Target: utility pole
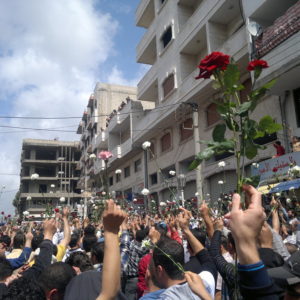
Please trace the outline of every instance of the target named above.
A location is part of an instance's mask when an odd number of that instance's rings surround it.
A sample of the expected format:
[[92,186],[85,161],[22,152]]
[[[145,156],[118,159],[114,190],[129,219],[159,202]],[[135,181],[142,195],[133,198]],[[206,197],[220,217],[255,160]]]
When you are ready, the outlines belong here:
[[[193,121],[194,135],[194,139],[195,155],[197,155],[201,150],[201,145],[199,142],[199,119],[198,108],[198,104],[194,103],[186,103],[191,106],[193,113]],[[198,197],[198,199],[197,203],[198,207],[202,204],[203,198],[202,176],[202,169],[201,164],[195,169],[196,175],[196,190],[198,194],[197,199]]]

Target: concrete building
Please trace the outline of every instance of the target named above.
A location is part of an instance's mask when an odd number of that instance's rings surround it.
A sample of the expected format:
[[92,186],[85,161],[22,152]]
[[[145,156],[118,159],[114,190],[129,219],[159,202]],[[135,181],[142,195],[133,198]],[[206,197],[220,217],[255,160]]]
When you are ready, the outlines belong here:
[[46,206],[50,205],[54,207],[67,203],[76,209],[76,204],[80,202],[81,197],[80,192],[77,188],[77,182],[79,178],[80,171],[79,167],[80,151],[78,142],[71,142],[55,140],[24,139],[22,144],[21,165],[20,203],[19,208],[19,214],[26,210],[32,216],[39,218],[41,213],[45,213]]
[[[151,66],[137,85],[137,98],[152,104],[154,108],[146,110],[135,121],[130,112],[133,107],[128,107],[129,121],[121,122],[119,115],[114,115],[111,122],[101,136],[101,142],[96,145],[100,149],[104,146],[115,154],[108,164],[108,174],[110,191],[116,191],[118,195],[122,194],[128,199],[137,198],[142,199],[141,191],[147,182],[152,197],[158,201],[166,201],[173,197],[170,188],[178,188],[177,177],[181,174],[185,175],[184,197],[191,200],[200,189],[205,198],[216,200],[222,192],[234,191],[236,183],[236,164],[230,152],[215,156],[202,164],[201,170],[188,171],[188,167],[199,150],[198,140],[210,140],[215,125],[222,122],[216,110],[216,106],[213,101],[220,98],[220,94],[213,88],[210,80],[194,80],[198,73],[197,65],[202,58],[213,51],[220,51],[230,55],[239,65],[241,72],[241,79],[246,89],[240,93],[243,100],[251,86],[252,79],[246,68],[249,61],[254,58],[261,58],[268,61],[270,68],[264,70],[257,86],[277,77],[277,83],[260,103],[251,117],[257,120],[267,114],[271,116],[284,126],[284,131],[260,138],[256,142],[267,147],[253,160],[245,160],[245,173],[250,175],[253,162],[259,162],[271,158],[275,153],[273,142],[279,139],[289,151],[290,133],[300,136],[300,115],[299,84],[296,80],[299,76],[300,47],[299,32],[299,1],[261,0],[252,1],[224,0],[141,0],[136,11],[136,25],[145,28],[145,33],[136,48],[136,61]],[[146,140],[151,142],[151,154],[146,162],[141,146]],[[223,168],[219,168],[217,163],[223,160],[227,165]],[[94,164],[103,169],[103,162],[98,160]],[[253,36],[253,21],[255,28],[262,27]],[[177,171],[175,176],[170,175],[169,170]],[[145,165],[147,165],[147,177],[145,177]],[[224,181],[223,185],[217,184],[220,180]]]
[[[228,153],[217,155],[210,160],[202,164],[201,176],[197,177],[196,171],[189,171],[188,166],[197,152],[197,141],[211,139],[213,127],[221,121],[213,101],[221,96],[212,87],[210,80],[194,80],[198,73],[197,66],[201,58],[213,51],[220,51],[230,55],[238,62],[242,73],[242,81],[246,88],[241,97],[245,96],[251,85],[251,77],[246,68],[248,61],[255,57],[269,61],[270,68],[264,71],[258,85],[276,77],[278,82],[258,106],[252,117],[256,119],[268,114],[284,125],[284,131],[262,138],[256,141],[268,148],[259,152],[259,156],[255,158],[256,162],[271,158],[275,153],[273,142],[278,139],[285,143],[287,148],[289,140],[288,131],[292,131],[294,135],[299,135],[299,84],[297,80],[299,74],[299,19],[298,2],[292,1],[270,1],[206,0],[199,1],[189,0],[142,0],[136,9],[136,25],[146,28],[146,32],[137,46],[136,60],[140,63],[152,66],[138,84],[137,98],[152,102],[156,107],[147,113],[131,128],[130,135],[136,154],[121,156],[118,160],[114,159],[110,163],[109,181],[111,190],[121,190],[131,192],[134,198],[144,186],[143,169],[144,164],[141,146],[144,141],[151,141],[155,159],[151,157],[147,163],[149,188],[153,197],[159,201],[164,201],[172,197],[169,186],[177,186],[176,177],[169,176],[169,170],[175,170],[177,174],[186,175],[185,198],[194,197],[196,191],[203,186],[203,195],[210,194],[209,198],[216,200],[222,192],[234,191],[236,179],[235,172],[236,166],[233,157]],[[259,22],[263,29],[259,36],[251,37],[249,25],[253,21]],[[251,165],[254,161],[246,159],[246,173],[251,174]],[[224,170],[219,168],[217,163],[223,159],[226,163]],[[193,118],[192,106],[197,107],[198,119]],[[200,133],[195,138],[195,124],[198,120]],[[117,167],[123,171],[121,175],[113,174]],[[264,43],[260,44],[258,38],[267,40],[268,48]],[[290,24],[294,24],[293,29],[286,31]],[[218,185],[219,180],[224,180],[224,185]]]

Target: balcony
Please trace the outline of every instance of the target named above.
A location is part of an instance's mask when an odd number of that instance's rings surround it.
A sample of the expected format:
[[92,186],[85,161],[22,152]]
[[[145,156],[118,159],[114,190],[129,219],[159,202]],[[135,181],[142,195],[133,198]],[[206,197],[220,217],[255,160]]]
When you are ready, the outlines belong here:
[[137,98],[142,100],[145,101],[150,101],[154,102],[158,101],[158,82],[157,78],[158,76],[157,71],[158,73],[158,63],[155,63],[149,70],[141,80],[138,84],[137,88],[138,92]]
[[56,164],[59,162],[56,160],[47,160],[31,159],[24,159],[22,162],[25,164]]
[[[264,28],[262,33],[255,41],[255,53],[258,58],[262,57],[271,51],[279,45],[295,34],[299,32],[300,28],[300,16],[299,18],[300,10],[300,3],[298,0],[297,3],[287,9],[288,5],[290,5],[288,0],[280,11],[278,6],[276,10],[278,15],[278,16],[273,22],[270,26]],[[262,8],[255,14],[253,19],[258,21],[258,23],[262,22],[264,16],[261,16],[264,10]],[[283,13],[282,11],[281,10],[288,9]],[[274,4],[269,2],[269,4],[274,6]]]
[[132,111],[132,102],[126,104],[120,112],[118,111],[116,115],[113,116],[109,123],[108,128],[108,132],[118,132],[128,130],[126,129],[130,130],[130,114]]
[[155,18],[155,14],[154,1],[152,0],[141,0],[136,10],[136,15],[135,13],[136,19],[136,26],[147,28],[148,28],[154,19]]
[[103,149],[107,149],[108,142],[107,131],[101,131],[98,135],[95,141],[95,148],[99,149],[99,150]]
[[82,120],[79,124],[78,128],[76,133],[78,134],[82,134],[83,130],[83,124]]
[[121,145],[117,146],[111,151],[111,152],[113,156],[110,158],[109,162],[110,164],[116,160],[116,159],[121,158]]
[[[44,199],[51,198],[56,198],[65,197],[65,198],[69,197],[71,198],[76,197],[80,197],[80,194],[71,192],[71,193],[56,191],[58,192],[50,193],[22,193],[20,194],[20,198],[24,198],[31,197],[32,201],[35,198],[40,198]],[[26,201],[31,201],[29,200],[28,200]]]
[[142,38],[136,48],[136,61],[140,63],[148,64],[153,65],[155,62],[157,58],[157,48],[156,44],[155,25],[157,25],[153,23],[148,30],[147,30]]

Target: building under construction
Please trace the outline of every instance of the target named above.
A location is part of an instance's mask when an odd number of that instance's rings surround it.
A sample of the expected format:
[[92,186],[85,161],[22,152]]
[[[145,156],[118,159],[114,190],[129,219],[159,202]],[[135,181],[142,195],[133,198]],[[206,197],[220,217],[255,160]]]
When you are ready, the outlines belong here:
[[78,142],[73,142],[54,140],[24,139],[22,144],[21,163],[21,169],[20,198],[18,210],[20,214],[25,211],[35,218],[40,218],[45,212],[48,207],[48,210],[64,204],[68,204],[75,208],[78,203],[80,203],[81,193],[77,186],[77,182],[80,176],[80,172],[78,163],[81,155]]

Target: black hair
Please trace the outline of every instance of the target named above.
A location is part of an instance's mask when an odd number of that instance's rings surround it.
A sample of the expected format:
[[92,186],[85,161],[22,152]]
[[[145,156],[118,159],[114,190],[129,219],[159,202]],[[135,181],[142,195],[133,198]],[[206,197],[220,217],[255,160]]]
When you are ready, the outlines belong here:
[[281,145],[281,142],[280,141],[276,141],[275,144],[280,145]]
[[84,235],[86,236],[91,235],[95,235],[95,230],[96,230],[94,226],[90,224],[88,225],[84,228]]
[[8,235],[4,235],[0,237],[0,243],[3,243],[7,246],[5,247],[10,247],[11,243],[11,239]]
[[15,249],[19,249],[24,247],[25,243],[25,236],[23,232],[22,231],[18,231],[14,237],[13,240],[13,248]]
[[104,255],[104,242],[99,242],[95,243],[92,247],[91,252],[92,257],[94,255],[98,263],[103,263]]
[[75,252],[74,252],[67,258],[66,263],[71,266],[78,267],[80,270],[82,272],[90,270],[93,270],[93,265],[90,259],[86,253],[79,251]]
[[69,246],[72,248],[76,246],[80,238],[80,235],[73,233],[71,236],[70,243],[69,241]]
[[229,232],[227,236],[228,239],[228,243],[231,243],[235,250],[235,241],[231,232]]
[[[184,265],[184,251],[183,246],[176,241],[168,237],[164,237],[159,240],[155,247],[153,251],[153,262],[155,266],[162,266],[165,271],[170,278],[174,280],[181,280],[185,277],[183,273],[173,261],[174,261],[178,264]],[[166,256],[167,253],[170,257]],[[172,259],[171,261],[170,256]]]
[[86,235],[88,236],[84,236],[82,242],[83,249],[87,252],[90,252],[92,247],[97,241],[97,237],[94,235]]
[[228,238],[226,236],[222,235],[221,238],[221,244],[226,251],[228,251]]
[[38,247],[39,249],[39,246],[44,239],[44,235],[41,233],[39,234],[35,234],[32,240],[32,251],[35,251]]
[[60,296],[63,296],[66,287],[73,277],[77,275],[73,268],[69,265],[65,263],[61,262],[58,262],[51,265],[50,265],[46,268],[44,270],[39,278],[39,283],[42,288],[45,292],[50,291],[53,289],[57,289]]
[[13,269],[9,261],[4,257],[0,257],[0,281],[2,281],[6,279],[8,277],[12,275],[13,271]]
[[8,287],[8,291],[6,295],[1,299],[6,300],[25,300],[23,299],[30,300],[46,300],[46,297],[44,292],[40,285],[34,280],[31,278],[24,277],[20,277],[12,282]]
[[146,232],[143,230],[137,230],[135,236],[136,241],[140,242],[144,241],[143,240],[146,236]]

